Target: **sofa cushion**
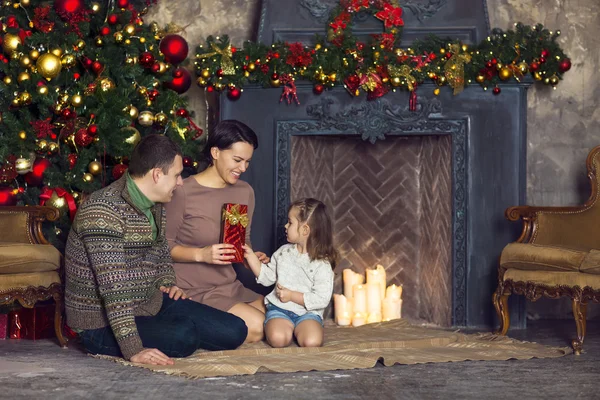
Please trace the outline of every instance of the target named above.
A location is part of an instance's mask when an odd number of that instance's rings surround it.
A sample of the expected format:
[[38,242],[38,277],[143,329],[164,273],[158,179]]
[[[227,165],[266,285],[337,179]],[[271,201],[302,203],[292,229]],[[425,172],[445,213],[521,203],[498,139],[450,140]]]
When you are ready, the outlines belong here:
[[580,271],[585,273],[592,274],[600,275],[600,250],[592,249],[586,256],[582,263],[580,267]]
[[60,278],[57,271],[51,271],[49,272],[43,272],[1,275],[0,282],[0,293],[5,292],[9,292],[19,288],[24,289],[30,286],[37,288],[41,286],[47,288],[56,283],[60,284]]
[[61,254],[56,248],[50,245],[11,243],[0,243],[0,275],[8,274],[53,271],[58,270],[61,264]]
[[577,272],[588,252],[587,250],[580,250],[560,247],[556,246],[516,243],[511,243],[506,246],[502,252],[500,260],[500,264],[503,268],[512,269],[543,271],[572,271]]
[[511,280],[518,282],[530,282],[538,284],[542,284],[550,287],[563,286],[573,287],[578,286],[581,288],[589,287],[595,290],[600,290],[600,275],[588,274],[577,272],[560,272],[538,271],[510,269],[505,272],[503,280]]

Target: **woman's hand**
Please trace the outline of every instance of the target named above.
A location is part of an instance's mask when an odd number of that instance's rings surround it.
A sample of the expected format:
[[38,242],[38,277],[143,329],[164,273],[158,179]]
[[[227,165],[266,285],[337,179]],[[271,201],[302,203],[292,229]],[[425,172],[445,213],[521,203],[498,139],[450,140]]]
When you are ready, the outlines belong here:
[[181,298],[182,299],[186,299],[188,298],[184,291],[178,287],[174,285],[168,288],[164,286],[160,286],[159,290],[160,290],[164,293],[168,294],[170,298],[176,301],[177,300]]
[[200,262],[204,262],[212,264],[222,265],[226,265],[231,264],[231,262],[235,257],[234,255],[236,251],[234,246],[230,244],[214,244],[216,245],[207,246],[200,249],[198,260]]
[[270,261],[270,257],[269,257],[263,252],[257,252],[259,251],[255,252],[255,253],[259,260],[262,264],[268,264]]

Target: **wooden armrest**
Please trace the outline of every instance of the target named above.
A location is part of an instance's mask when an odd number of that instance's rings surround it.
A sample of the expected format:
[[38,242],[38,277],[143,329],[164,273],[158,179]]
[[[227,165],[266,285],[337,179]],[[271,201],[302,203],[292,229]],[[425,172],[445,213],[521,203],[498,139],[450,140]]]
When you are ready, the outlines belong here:
[[[25,236],[30,240],[26,241],[36,244],[49,244],[42,232],[42,223],[45,221],[56,221],[59,217],[59,210],[55,208],[46,206],[5,206],[0,208],[0,227],[7,230],[6,234],[10,235],[13,240],[6,240],[10,242],[15,241],[26,242],[18,238]],[[23,227],[26,231],[24,232],[14,232],[19,226],[11,226],[11,221],[15,216],[23,213],[27,213],[27,226]]]
[[505,210],[505,218],[511,221],[517,221],[520,219],[535,219],[538,213],[543,213],[564,214],[583,211],[590,206],[585,205],[583,206],[557,207],[547,206],[518,206],[510,207]]

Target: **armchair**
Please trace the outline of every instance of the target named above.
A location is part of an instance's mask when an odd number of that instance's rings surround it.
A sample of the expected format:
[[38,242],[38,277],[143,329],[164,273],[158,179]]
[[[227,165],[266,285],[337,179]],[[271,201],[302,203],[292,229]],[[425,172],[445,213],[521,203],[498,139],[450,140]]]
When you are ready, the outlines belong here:
[[66,341],[62,332],[63,289],[59,273],[62,265],[62,256],[59,251],[48,243],[42,232],[42,222],[46,220],[53,221],[57,219],[59,215],[58,210],[52,207],[34,206],[20,207],[16,206],[0,207],[0,305],[12,303],[17,300],[23,307],[33,308],[37,302],[53,298],[55,302],[55,315],[54,326],[57,337],[61,346],[66,347]]
[[543,296],[551,298],[570,297],[577,331],[577,338],[571,342],[576,355],[581,353],[586,330],[586,312],[588,302],[600,302],[600,212],[598,171],[600,171],[600,146],[596,146],[589,154],[586,162],[588,175],[591,185],[591,196],[582,206],[568,207],[541,207],[521,206],[508,208],[505,213],[506,218],[512,221],[523,220],[522,233],[516,242],[508,244],[501,253],[498,275],[498,286],[493,296],[493,300],[501,325],[498,333],[504,336],[507,332],[510,324],[508,309],[508,296],[512,293],[523,295],[529,300],[535,301]]

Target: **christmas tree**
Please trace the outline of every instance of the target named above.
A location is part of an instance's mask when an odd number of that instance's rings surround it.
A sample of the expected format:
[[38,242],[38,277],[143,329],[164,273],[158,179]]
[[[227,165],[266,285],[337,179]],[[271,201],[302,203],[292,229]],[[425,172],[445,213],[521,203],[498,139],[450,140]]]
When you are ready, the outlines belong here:
[[188,45],[182,37],[170,32],[178,29],[161,30],[156,23],[145,24],[142,18],[150,4],[137,0],[108,0],[104,3],[90,3],[83,0],[57,0],[53,2],[34,0],[7,1],[1,3],[0,14],[1,29],[0,40],[3,52],[0,58],[0,205],[35,204],[51,205],[59,209],[61,217],[46,233],[54,244],[61,248],[79,202],[86,194],[105,186],[122,176],[127,167],[127,157],[136,143],[145,135],[153,133],[165,134],[175,140],[184,150],[184,166],[192,168],[199,147],[196,141],[203,133],[192,120],[182,96],[191,84],[191,75],[182,65],[188,54]]

